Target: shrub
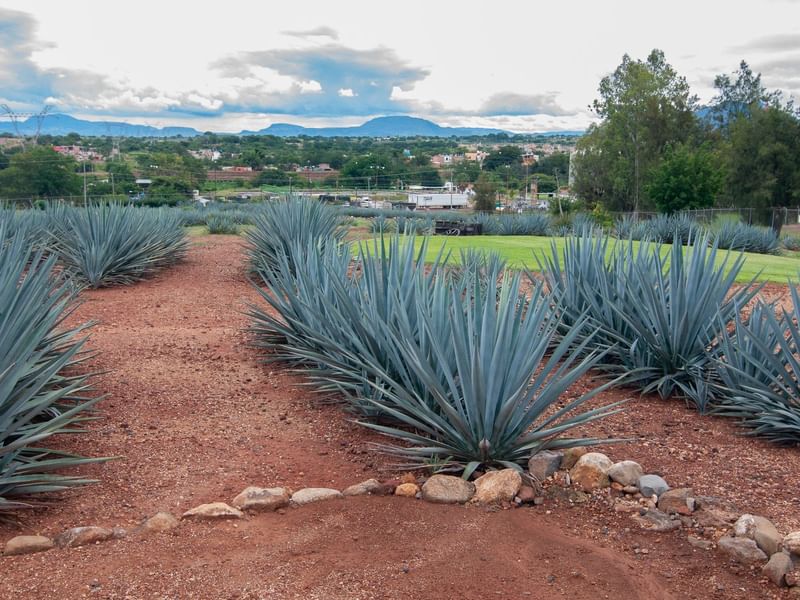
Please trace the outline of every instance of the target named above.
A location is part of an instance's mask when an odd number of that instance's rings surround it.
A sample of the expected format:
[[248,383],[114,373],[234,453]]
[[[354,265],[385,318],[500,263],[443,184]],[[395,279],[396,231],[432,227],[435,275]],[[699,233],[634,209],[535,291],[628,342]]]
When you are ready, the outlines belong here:
[[49,436],[78,432],[80,423],[88,418],[86,411],[98,400],[87,400],[83,396],[89,385],[87,376],[75,374],[75,368],[82,360],[86,326],[63,327],[63,321],[72,310],[75,290],[67,279],[55,275],[55,257],[45,255],[42,250],[30,250],[23,236],[11,236],[6,223],[0,222],[0,371],[0,513],[29,506],[15,497],[53,492],[91,482],[78,476],[61,475],[54,472],[96,460],[41,447]]
[[128,284],[147,277],[181,260],[187,250],[187,241],[178,216],[173,211],[138,208],[130,206],[106,205],[67,209],[57,218],[50,218],[52,233],[50,239],[52,248],[57,254],[61,263],[79,282],[94,288]]

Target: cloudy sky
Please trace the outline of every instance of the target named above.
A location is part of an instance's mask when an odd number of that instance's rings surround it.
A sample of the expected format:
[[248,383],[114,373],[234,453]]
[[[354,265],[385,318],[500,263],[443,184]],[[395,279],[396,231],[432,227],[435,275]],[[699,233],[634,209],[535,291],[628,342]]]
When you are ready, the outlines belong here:
[[584,128],[593,118],[587,107],[595,97],[599,79],[617,66],[624,53],[644,59],[652,48],[661,48],[703,101],[712,98],[714,75],[734,71],[742,58],[763,74],[764,84],[800,98],[800,0],[722,1],[565,1],[553,2],[410,0],[403,2],[317,1],[258,3],[240,0],[179,2],[144,0],[0,0],[0,100],[17,110],[38,111],[47,102],[57,111],[95,120],[113,118],[159,126],[178,124],[220,131],[262,128],[276,121],[310,125],[356,124],[376,115],[411,114],[449,125],[486,125],[520,132]]

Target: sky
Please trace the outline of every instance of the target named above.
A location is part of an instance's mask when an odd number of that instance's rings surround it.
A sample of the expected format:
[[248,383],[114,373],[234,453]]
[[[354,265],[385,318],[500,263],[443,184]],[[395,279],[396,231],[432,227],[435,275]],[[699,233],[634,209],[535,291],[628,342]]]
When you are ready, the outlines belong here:
[[258,2],[238,0],[178,2],[143,0],[0,0],[0,102],[19,112],[38,112],[43,106],[89,120],[122,120],[156,126],[187,125],[201,130],[228,131],[263,128],[274,122],[311,126],[352,125],[380,115],[414,115],[452,126],[487,126],[522,132],[583,129],[596,119],[589,109],[601,78],[615,69],[625,53],[641,60],[658,47],[704,103],[712,98],[714,76],[735,71],[742,59],[747,61],[766,86],[800,98],[800,0],[722,1],[585,1],[435,0],[395,2],[336,1]]

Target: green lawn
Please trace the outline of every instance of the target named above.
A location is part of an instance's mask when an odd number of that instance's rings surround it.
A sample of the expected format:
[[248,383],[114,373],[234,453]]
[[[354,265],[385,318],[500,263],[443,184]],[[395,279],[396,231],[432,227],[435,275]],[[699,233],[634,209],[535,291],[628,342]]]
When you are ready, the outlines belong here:
[[[487,251],[496,251],[508,261],[510,267],[537,269],[537,263],[534,257],[534,253],[550,252],[551,243],[554,238],[530,236],[484,236],[442,237],[431,237],[427,255],[432,261],[443,245],[457,255],[460,249],[475,248]],[[746,254],[746,259],[737,281],[748,281],[760,273],[758,280],[785,283],[790,279],[797,280],[800,269],[800,259],[793,256],[778,256],[755,254]],[[556,243],[559,249],[563,248],[563,238],[555,238]],[[417,238],[417,244],[421,243],[421,239]]]

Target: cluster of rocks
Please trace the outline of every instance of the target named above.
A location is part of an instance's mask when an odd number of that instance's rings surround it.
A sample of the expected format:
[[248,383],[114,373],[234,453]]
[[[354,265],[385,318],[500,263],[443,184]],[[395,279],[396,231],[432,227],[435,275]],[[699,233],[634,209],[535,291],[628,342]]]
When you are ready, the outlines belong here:
[[[762,573],[777,586],[793,588],[791,592],[800,597],[800,531],[782,535],[770,521],[762,516],[739,513],[733,505],[720,498],[696,495],[691,487],[672,489],[660,475],[646,473],[638,463],[628,460],[614,463],[605,454],[574,447],[564,452],[543,451],[533,456],[529,463],[529,472],[537,481],[551,480],[555,483],[573,487],[586,494],[601,491],[610,494],[615,512],[626,513],[644,529],[659,532],[664,532],[684,528],[694,531],[688,535],[688,542],[696,548],[710,550],[715,547],[732,561],[749,566],[762,565]],[[574,501],[575,495],[567,497]]]

